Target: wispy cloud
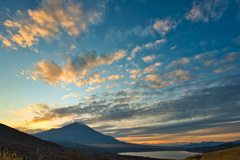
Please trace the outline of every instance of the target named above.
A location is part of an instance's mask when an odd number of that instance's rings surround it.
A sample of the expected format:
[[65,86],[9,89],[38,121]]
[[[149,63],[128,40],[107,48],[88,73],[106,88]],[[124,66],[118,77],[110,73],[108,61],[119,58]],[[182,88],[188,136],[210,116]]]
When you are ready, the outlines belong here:
[[101,87],[100,85],[99,85],[95,87],[91,87],[91,86],[85,91],[87,92],[91,92],[89,91],[95,90]]
[[223,57],[223,61],[224,63],[228,62],[239,61],[240,59],[240,52],[232,52],[227,54]]
[[112,84],[114,85],[107,85],[106,88],[110,89],[113,88],[114,88],[120,85],[116,84]]
[[1,35],[0,36],[0,40],[2,40],[2,45],[13,49],[17,50],[17,48],[11,45],[13,44],[6,38]]
[[228,3],[230,2],[223,0],[205,0],[203,1],[195,1],[194,0],[193,5],[190,11],[186,13],[185,17],[187,20],[196,21],[194,22],[202,21],[206,23],[210,21],[210,20],[214,20],[215,21],[221,18],[223,14],[227,9],[228,7]]
[[154,42],[150,42],[146,44],[144,44],[140,46],[137,45],[133,50],[132,48],[131,54],[131,58],[135,58],[137,52],[139,52],[145,49],[150,49],[161,45],[166,44],[164,43],[168,40],[164,39],[159,39],[161,40],[157,40]]
[[144,74],[152,72],[156,72],[158,69],[156,67],[163,65],[159,62],[158,62],[154,64],[149,66],[150,67],[146,67],[143,71]]
[[189,63],[190,62],[189,58],[183,57],[184,58],[180,58],[176,60],[171,62],[166,68],[176,68],[177,67],[184,66],[184,65]]
[[138,77],[141,77],[142,73],[141,69],[133,69],[135,70],[130,70],[129,73],[131,74],[130,77],[130,78],[135,79]]
[[157,32],[163,36],[165,36],[165,34],[171,30],[176,28],[177,24],[177,22],[173,19],[170,17],[169,17],[165,19],[157,19],[154,24],[153,27]]
[[80,92],[75,92],[77,93],[70,93],[68,94],[63,96],[62,99],[65,99],[69,97],[75,97],[76,98],[80,96]]
[[124,78],[124,76],[122,75],[117,75],[119,74],[115,75],[112,75],[107,78],[110,80],[116,80]]
[[140,79],[144,81],[149,81],[153,82],[160,83],[162,82],[162,78],[160,76],[156,75],[147,75],[144,77]]

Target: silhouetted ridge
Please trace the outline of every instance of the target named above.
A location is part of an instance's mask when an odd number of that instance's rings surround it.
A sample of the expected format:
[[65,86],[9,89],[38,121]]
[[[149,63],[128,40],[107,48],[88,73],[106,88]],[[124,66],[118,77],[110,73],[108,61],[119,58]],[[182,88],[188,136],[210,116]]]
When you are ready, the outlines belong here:
[[[0,145],[2,149],[6,148],[11,152],[15,152],[21,155],[25,155],[28,157],[36,156],[36,155],[41,153],[45,153],[45,156],[56,157],[57,157],[58,154],[62,153],[62,151],[66,149],[65,148],[54,143],[43,140],[25,133],[12,128],[7,126],[0,123]],[[46,157],[44,158],[47,159]]]

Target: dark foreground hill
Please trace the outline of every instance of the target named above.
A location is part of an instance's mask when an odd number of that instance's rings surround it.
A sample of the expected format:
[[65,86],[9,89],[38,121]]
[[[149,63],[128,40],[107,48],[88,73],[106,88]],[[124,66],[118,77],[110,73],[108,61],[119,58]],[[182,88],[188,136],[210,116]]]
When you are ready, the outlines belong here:
[[34,159],[39,157],[44,154],[44,158],[53,157],[60,157],[60,156],[65,149],[65,148],[61,146],[54,143],[43,140],[19,131],[15,129],[9,127],[2,124],[0,124],[0,145],[2,149],[6,148],[11,152],[15,152],[19,154],[20,155],[25,155]]
[[234,148],[228,149],[212,152],[201,154],[189,157],[183,160],[240,160],[240,147],[236,147]]
[[[15,153],[18,155],[12,157],[20,157],[24,156],[24,158],[10,158],[11,160],[17,160],[15,159],[21,160],[25,159],[30,160],[53,160],[57,159],[62,160],[155,160],[152,158],[148,158],[129,156],[122,156],[114,154],[98,153],[91,152],[80,150],[76,150],[68,149],[66,148],[51,142],[46,141],[17,130],[7,126],[0,123],[0,159],[2,159],[6,160],[8,158],[3,158],[5,155],[1,153],[7,153],[9,150],[9,153]],[[10,154],[6,154],[10,156],[8,157],[12,156]],[[8,151],[5,150],[7,149]]]

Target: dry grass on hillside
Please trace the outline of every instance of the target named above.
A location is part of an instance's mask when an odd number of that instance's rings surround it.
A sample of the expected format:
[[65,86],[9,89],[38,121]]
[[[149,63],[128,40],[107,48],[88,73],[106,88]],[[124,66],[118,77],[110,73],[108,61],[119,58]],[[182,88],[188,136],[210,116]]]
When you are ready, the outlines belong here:
[[205,154],[192,156],[185,159],[183,160],[240,160],[240,147],[236,147],[234,148],[228,149],[214,152],[206,153]]

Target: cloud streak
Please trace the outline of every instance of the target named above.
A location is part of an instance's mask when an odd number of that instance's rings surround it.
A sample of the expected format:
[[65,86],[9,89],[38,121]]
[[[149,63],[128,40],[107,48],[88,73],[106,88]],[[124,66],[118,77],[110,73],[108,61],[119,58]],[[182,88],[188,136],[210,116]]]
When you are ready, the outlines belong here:
[[[161,40],[157,40],[154,42],[150,42],[146,44],[141,45],[143,46],[138,46],[138,45],[134,48],[132,49],[131,54],[131,58],[135,58],[137,52],[140,52],[146,49],[150,49],[155,47],[160,46],[166,43],[167,40],[165,39],[159,39]],[[153,57],[150,58],[154,59]]]

